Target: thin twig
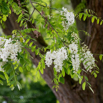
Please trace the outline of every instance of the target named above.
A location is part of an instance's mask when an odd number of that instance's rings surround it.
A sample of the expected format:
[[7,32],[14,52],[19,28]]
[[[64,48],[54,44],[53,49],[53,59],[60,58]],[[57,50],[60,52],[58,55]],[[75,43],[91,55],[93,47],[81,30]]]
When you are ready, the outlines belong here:
[[52,6],[52,0],[50,0],[50,9],[49,14],[50,12],[50,18],[52,15],[52,8],[51,10]]
[[34,8],[31,14],[30,14],[29,19],[30,21],[31,16],[32,16],[35,10]]
[[18,1],[18,5],[21,7],[21,5],[20,0],[16,0]]

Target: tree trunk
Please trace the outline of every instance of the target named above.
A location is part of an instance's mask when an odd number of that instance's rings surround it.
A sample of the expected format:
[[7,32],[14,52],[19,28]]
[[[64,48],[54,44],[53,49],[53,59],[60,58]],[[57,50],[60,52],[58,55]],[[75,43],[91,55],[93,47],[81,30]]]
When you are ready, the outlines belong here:
[[[99,54],[103,53],[103,45],[102,47],[103,41],[103,25],[97,25],[96,21],[92,24],[90,20],[89,18],[87,24],[87,26],[85,22],[83,22],[79,24],[80,21],[77,21],[78,30],[79,29],[83,29],[84,31],[87,27],[87,30],[91,36],[92,37],[88,37],[82,36],[80,37],[84,40],[85,38],[85,42],[89,47],[94,55],[94,56],[98,62],[97,63],[100,69],[100,73],[99,73],[97,78],[96,79],[88,73],[87,75],[94,91],[94,94],[92,93],[88,87],[87,86],[85,91],[83,91],[81,86],[76,82],[69,77],[71,76],[66,75],[65,78],[65,84],[59,84],[59,88],[58,91],[52,88],[54,84],[52,81],[53,79],[53,66],[49,67],[51,68],[46,67],[46,68],[43,75],[41,74],[44,79],[47,83],[48,85],[52,90],[57,98],[60,102],[61,103],[103,103],[103,68],[103,64],[100,60],[99,62],[99,55],[95,55],[95,54]],[[87,8],[91,9],[97,13],[98,17],[101,17],[103,20],[103,0],[87,0]],[[10,17],[8,19],[5,24],[6,24],[6,29],[4,29],[4,32],[7,34],[11,34],[11,31],[14,29],[20,29],[19,24],[18,24],[14,21],[18,18],[17,17],[13,12]],[[39,48],[41,48],[46,45],[42,37],[40,36],[35,43]],[[41,59],[37,56],[35,56],[35,53],[30,53],[34,59],[32,60],[35,65],[38,65],[38,63],[40,60]],[[74,7],[82,0],[72,0],[72,5],[73,3],[75,4]],[[34,38],[36,37],[34,36],[32,32],[30,35]],[[31,27],[30,23],[28,26]],[[81,24],[81,28],[80,26]],[[80,35],[82,35],[81,33]],[[85,28],[82,28],[83,27]]]

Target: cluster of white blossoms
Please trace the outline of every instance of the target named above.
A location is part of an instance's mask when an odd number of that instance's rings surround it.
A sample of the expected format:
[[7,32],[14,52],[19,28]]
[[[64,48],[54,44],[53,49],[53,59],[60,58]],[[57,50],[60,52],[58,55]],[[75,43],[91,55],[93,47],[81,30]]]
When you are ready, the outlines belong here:
[[[62,18],[64,19],[62,22],[62,24],[65,30],[67,30],[71,24],[72,25],[74,22],[74,16],[73,12],[68,12],[68,10],[67,9],[63,7],[61,12],[61,16],[62,15],[66,18]],[[66,19],[66,20],[65,21],[65,19]]]
[[46,53],[45,62],[48,67],[50,67],[50,64],[51,66],[54,61],[54,68],[55,68],[57,72],[61,72],[59,71],[62,70],[63,62],[66,58],[67,60],[67,52],[65,48],[63,47],[59,49],[60,50],[54,51],[51,53],[51,51],[49,51]]
[[[80,68],[80,64],[83,63],[84,67],[87,71],[91,72],[94,67],[96,67],[95,63],[95,59],[94,59],[93,55],[88,48],[89,47],[84,44],[85,45],[81,48],[77,47],[80,45],[79,42],[79,38],[77,34],[73,32],[71,35],[71,44],[69,44],[67,49],[71,50],[70,51],[69,57],[70,56],[73,68],[73,72],[76,73],[77,73],[77,72]],[[46,54],[46,60],[45,62],[48,67],[50,67],[51,64],[54,63],[54,68],[55,68],[57,72],[61,72],[59,71],[62,70],[63,62],[63,60],[67,59],[68,55],[67,57],[67,52],[65,48],[63,47],[59,49],[60,50],[54,51],[51,53],[51,51],[48,51]]]
[[78,71],[80,64],[79,56],[78,51],[78,45],[74,43],[73,43],[69,45],[69,49],[71,53],[71,59],[73,68],[74,72],[73,70],[74,73]]
[[71,38],[72,36],[74,40],[72,41],[75,42],[77,44],[80,39],[79,40],[78,34],[77,34],[73,32],[71,35]]
[[[7,61],[8,63],[8,59],[10,59],[14,61],[18,61],[17,56],[19,51],[20,53],[21,51],[21,46],[19,41],[18,40],[14,41],[10,38],[8,39],[6,39],[2,37],[0,37],[0,61],[1,59],[0,66],[0,67],[2,71],[2,67]],[[14,43],[13,44],[13,42],[14,42]]]
[[96,67],[95,62],[95,60],[92,53],[91,53],[86,45],[85,44],[82,48],[82,54],[83,58],[81,58],[81,60],[83,63],[85,69],[87,69],[87,71],[91,72],[94,67]]

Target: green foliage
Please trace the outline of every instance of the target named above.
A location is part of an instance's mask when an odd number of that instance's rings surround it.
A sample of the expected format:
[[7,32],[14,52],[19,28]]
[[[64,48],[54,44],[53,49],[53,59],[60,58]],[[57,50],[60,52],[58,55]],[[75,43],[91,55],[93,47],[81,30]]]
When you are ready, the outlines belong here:
[[82,89],[85,90],[86,84],[86,83],[85,81],[82,85]]
[[7,20],[8,14],[12,13],[11,12],[10,8],[12,1],[12,0],[7,3],[7,1],[5,0],[1,0],[0,3],[0,23],[5,22]]
[[77,13],[80,13],[82,10],[83,12],[86,7],[86,0],[82,0],[81,3],[79,3],[75,9],[76,14]]
[[82,13],[76,14],[76,17],[80,19],[81,20],[85,21],[87,18],[91,18],[91,22],[94,23],[94,21],[97,21],[97,25],[98,24],[102,25],[103,21],[103,19],[102,21],[100,17],[97,17],[97,14],[93,11],[89,9],[85,9],[85,14],[84,12]]
[[[24,80],[23,79],[21,75],[18,76],[19,80],[19,81],[22,85],[23,88],[22,88],[19,92],[17,87],[16,86],[15,90],[11,91],[11,89],[7,87],[5,81],[3,87],[1,84],[0,87],[1,90],[0,95],[0,102],[2,103],[4,101],[8,102],[6,103],[11,103],[11,99],[13,102],[24,103],[22,102],[29,103],[27,102],[34,103],[56,103],[56,98],[50,89],[46,84],[43,84],[41,83],[45,81],[41,78],[40,81],[36,82],[33,81],[35,78],[36,77],[31,74],[35,71],[31,71],[33,72],[28,73],[28,75],[25,75],[25,80],[27,81],[22,81]],[[9,98],[7,99],[3,98],[5,97]],[[26,80],[28,80],[28,77],[29,79],[29,81]],[[29,77],[27,76],[31,76]]]
[[103,56],[101,53],[99,56],[100,61],[101,59],[102,61],[102,56]]
[[63,77],[60,77],[60,82],[64,84],[64,82],[65,82]]
[[[60,15],[60,13],[62,4],[57,6],[57,2],[61,2],[60,0],[54,1],[54,7],[49,8],[48,4],[41,0],[30,1],[30,2],[27,0],[26,1],[21,3],[21,6],[12,0],[1,0],[0,3],[0,14],[1,12],[0,19],[1,24],[2,22],[7,20],[7,18],[11,12],[10,8],[11,6],[15,14],[18,15],[18,19],[15,21],[20,24],[21,30],[13,30],[12,33],[15,37],[14,36],[14,40],[18,40],[21,42],[22,48],[22,52],[18,54],[18,58],[20,61],[20,63],[14,62],[10,60],[3,66],[4,70],[5,71],[0,74],[0,84],[2,84],[2,86],[5,79],[7,81],[7,85],[13,90],[16,85],[20,90],[21,86],[21,85],[18,80],[18,75],[25,73],[25,71],[28,71],[28,73],[32,67],[33,69],[33,65],[31,59],[35,58],[31,56],[28,52],[29,51],[35,53],[35,55],[39,56],[41,59],[36,69],[37,72],[40,71],[42,75],[44,73],[45,65],[45,55],[42,54],[41,51],[46,52],[47,50],[51,50],[51,52],[60,48],[64,46],[67,47],[68,55],[69,55],[67,60],[64,61],[64,65],[62,71],[59,73],[58,74],[55,68],[53,68],[54,73],[54,77],[53,81],[55,85],[52,87],[58,89],[59,83],[65,83],[65,78],[64,80],[65,75],[70,75],[72,79],[76,80],[74,81],[79,81],[80,84],[82,84],[82,89],[85,90],[87,83],[92,91],[90,84],[89,86],[88,78],[84,75],[81,75],[82,69],[80,68],[78,69],[77,74],[75,73],[74,72],[71,59],[70,56],[70,50],[68,49],[68,45],[74,40],[75,42],[75,39],[71,36],[73,32],[79,34],[80,30],[78,33],[76,26],[76,23],[70,26],[68,30],[65,30],[63,26],[61,25],[63,20],[63,16]],[[77,18],[84,21],[88,18],[91,18],[91,22],[94,23],[97,19],[97,24],[98,24],[102,25],[103,21],[95,15],[97,14],[92,11],[93,10],[85,10],[85,13],[78,13],[85,9],[85,0],[83,0],[77,7],[75,12],[80,14],[75,14]],[[38,34],[35,36],[34,33],[35,32],[41,32],[41,34],[48,45],[47,47],[39,48],[37,47],[35,43],[37,40],[39,35]],[[95,76],[93,77],[97,77],[98,70],[96,70],[91,73],[92,74]],[[31,23],[31,28],[28,27],[28,22]],[[86,35],[90,35],[87,32],[83,31]],[[99,57],[101,61],[102,59],[102,55],[100,55]],[[81,48],[79,45],[79,52],[81,52]],[[29,8],[30,14],[27,9],[23,9],[25,8]],[[29,34],[33,34],[33,36],[33,37],[32,38]],[[67,2],[67,0],[63,0],[62,2]],[[78,39],[78,44],[80,43],[80,39]],[[52,15],[50,14],[50,10],[52,11]],[[87,70],[83,69],[84,72],[87,72],[85,71]],[[57,7],[58,8],[54,8],[56,5]],[[89,62],[87,60],[87,62],[85,64]],[[88,69],[89,67],[85,68]],[[36,25],[36,26],[33,25],[37,24]],[[33,38],[34,36],[36,37],[34,38]],[[26,50],[27,48],[28,50],[28,51]]]

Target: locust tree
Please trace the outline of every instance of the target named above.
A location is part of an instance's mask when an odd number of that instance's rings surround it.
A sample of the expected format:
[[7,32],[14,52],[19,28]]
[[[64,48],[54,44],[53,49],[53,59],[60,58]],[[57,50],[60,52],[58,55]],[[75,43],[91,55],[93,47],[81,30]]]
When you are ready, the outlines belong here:
[[[40,72],[42,76],[52,90],[55,95],[60,102],[61,103],[103,103],[102,86],[103,77],[102,74],[103,73],[102,66],[102,41],[103,43],[102,36],[102,9],[103,4],[102,0],[71,0],[72,5],[75,12],[70,11],[64,7],[60,8],[56,8],[52,6],[52,0],[50,0],[50,6],[41,0],[0,0],[0,11],[1,13],[0,18],[1,26],[4,32],[7,36],[0,37],[1,42],[0,46],[1,50],[0,52],[1,66],[1,79],[0,83],[3,84],[2,79],[6,78],[7,84],[11,89],[15,89],[16,85],[20,90],[21,86],[18,80],[17,76],[19,73],[23,73],[23,71],[28,70],[28,72],[33,65],[37,66],[37,72]],[[76,27],[77,24],[77,29]],[[30,59],[27,58],[32,58]],[[98,73],[98,78],[97,76]]]

